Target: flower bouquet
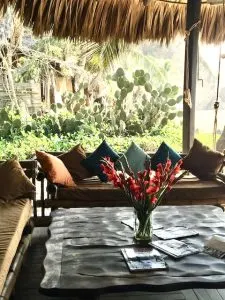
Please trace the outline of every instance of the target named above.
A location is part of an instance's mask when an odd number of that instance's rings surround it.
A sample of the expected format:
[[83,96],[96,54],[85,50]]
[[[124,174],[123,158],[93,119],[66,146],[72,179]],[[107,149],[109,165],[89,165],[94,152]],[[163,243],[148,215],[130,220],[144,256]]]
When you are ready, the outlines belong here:
[[128,197],[129,202],[134,208],[136,217],[135,220],[135,228],[134,239],[139,242],[147,242],[151,241],[153,232],[152,229],[152,212],[160,203],[166,193],[170,191],[172,187],[186,172],[183,172],[180,176],[176,176],[180,171],[182,160],[179,160],[175,166],[173,167],[170,159],[167,159],[166,164],[158,164],[156,171],[152,170],[149,163],[145,166],[145,170],[137,173],[136,177],[129,167],[129,173],[125,173],[122,163],[121,166],[122,171],[117,171],[114,164],[110,159],[106,157],[101,165],[103,173],[107,175],[109,181],[113,182],[114,186],[122,189]]

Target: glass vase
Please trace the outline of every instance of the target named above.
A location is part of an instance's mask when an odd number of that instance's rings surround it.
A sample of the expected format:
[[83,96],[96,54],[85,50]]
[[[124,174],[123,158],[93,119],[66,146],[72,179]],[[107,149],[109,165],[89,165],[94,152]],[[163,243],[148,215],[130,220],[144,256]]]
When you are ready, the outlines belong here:
[[142,245],[146,244],[147,245],[152,239],[153,234],[152,215],[152,211],[150,212],[142,212],[135,210],[134,211],[135,216],[134,233],[134,241],[138,244],[142,244]]

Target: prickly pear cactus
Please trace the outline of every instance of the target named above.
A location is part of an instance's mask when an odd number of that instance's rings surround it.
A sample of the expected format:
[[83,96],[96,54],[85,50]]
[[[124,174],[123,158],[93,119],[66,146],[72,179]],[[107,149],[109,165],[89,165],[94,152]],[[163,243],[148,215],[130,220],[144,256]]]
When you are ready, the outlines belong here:
[[[151,75],[143,70],[137,70],[133,73],[131,81],[128,79],[123,69],[119,68],[112,77],[112,80],[116,82],[117,89],[114,94],[115,100],[115,108],[114,117],[111,121],[111,125],[115,130],[115,131],[119,129],[130,134],[141,133],[147,131],[151,132],[154,128],[158,127],[162,128],[167,124],[168,120],[172,120],[182,115],[182,111],[177,111],[177,105],[182,101],[182,97],[177,95],[179,91],[178,87],[167,84],[159,88],[154,89],[151,83]],[[124,121],[121,126],[121,120]]]

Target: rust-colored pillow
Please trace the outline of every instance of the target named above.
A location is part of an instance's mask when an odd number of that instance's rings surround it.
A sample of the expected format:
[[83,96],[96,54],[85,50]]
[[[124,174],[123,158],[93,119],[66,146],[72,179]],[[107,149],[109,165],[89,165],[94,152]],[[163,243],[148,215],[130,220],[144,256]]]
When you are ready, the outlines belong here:
[[199,141],[195,139],[192,147],[186,157],[184,158],[182,168],[185,169],[189,171],[200,179],[204,180],[208,180],[214,178],[217,173],[218,173],[222,166],[224,161],[224,156],[221,152],[211,150],[209,147],[205,146]]
[[86,157],[85,151],[84,150],[80,144],[78,144],[69,151],[65,153],[58,156],[63,162],[69,171],[75,181],[77,180],[81,180],[92,176],[94,175],[81,165],[81,161],[85,159]]
[[9,201],[17,199],[29,194],[30,193],[34,191],[35,191],[35,187],[26,175],[23,170],[18,160],[16,159],[12,159],[0,164],[0,199],[2,199],[5,201]]
[[49,181],[53,183],[58,184],[65,186],[75,187],[76,185],[74,182],[72,177],[68,170],[62,161],[58,158],[57,157],[47,153],[43,151],[36,151],[36,155],[37,159],[46,175]]

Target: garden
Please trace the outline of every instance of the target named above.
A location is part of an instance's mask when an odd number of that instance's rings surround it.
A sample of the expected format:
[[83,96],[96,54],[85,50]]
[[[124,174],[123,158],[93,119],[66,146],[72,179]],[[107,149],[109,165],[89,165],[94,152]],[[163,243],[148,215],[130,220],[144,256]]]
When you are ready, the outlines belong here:
[[105,138],[116,150],[121,151],[125,150],[133,139],[134,141],[147,151],[154,151],[163,140],[168,140],[176,149],[180,150],[182,137],[181,126],[181,120],[182,112],[177,110],[177,106],[181,102],[182,97],[178,95],[178,87],[166,84],[154,90],[151,84],[150,75],[142,70],[137,70],[132,74],[132,78],[128,79],[123,69],[119,68],[111,77],[107,77],[114,89],[114,95],[100,102],[95,101],[91,104],[86,103],[84,91],[86,87],[80,83],[79,90],[75,93],[66,93],[64,96],[64,103],[52,104],[50,108],[44,112],[41,111],[31,115],[27,113],[7,108],[3,108],[0,112],[0,147],[2,159],[16,155],[21,159],[26,159],[32,157],[36,149],[40,149],[50,151],[60,151],[67,150],[76,144],[81,143],[87,152],[91,152]]
[[[174,68],[169,59],[163,58],[168,51],[163,49],[158,45],[141,46],[137,45],[127,45],[121,42],[110,42],[101,44],[86,42],[66,40],[60,40],[47,36],[43,38],[34,38],[31,32],[22,26],[16,18],[12,18],[8,11],[8,20],[12,19],[11,26],[14,30],[9,32],[20,38],[21,42],[15,42],[15,37],[11,36],[1,43],[1,83],[0,90],[6,93],[9,100],[6,105],[0,102],[0,159],[6,159],[15,155],[20,159],[27,159],[34,156],[35,150],[56,151],[66,151],[80,142],[87,152],[91,152],[105,139],[118,152],[125,151],[133,140],[147,152],[154,152],[163,140],[178,152],[182,152],[182,89],[176,85],[172,84],[173,80],[170,74],[175,74]],[[53,88],[54,96],[40,99],[41,106],[33,112],[27,105],[23,98],[27,91],[17,94],[17,87],[24,83],[33,83],[41,90],[46,82],[50,82],[48,87],[50,95]],[[63,78],[72,83],[72,89],[61,91],[60,100],[56,100],[56,83]],[[195,136],[207,145],[211,144],[211,136],[200,132]],[[156,56],[159,51],[163,52],[160,58]]]

